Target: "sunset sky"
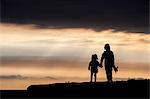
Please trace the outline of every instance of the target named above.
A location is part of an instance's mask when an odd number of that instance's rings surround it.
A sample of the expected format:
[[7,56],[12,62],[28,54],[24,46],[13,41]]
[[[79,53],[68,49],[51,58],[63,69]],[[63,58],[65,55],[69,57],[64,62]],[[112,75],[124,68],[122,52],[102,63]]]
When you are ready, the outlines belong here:
[[[148,0],[123,0],[125,1],[116,0],[112,2],[112,0],[43,0],[2,0],[2,10],[0,28],[0,50],[0,89],[26,89],[29,85],[34,84],[46,84],[58,82],[85,82],[89,81],[90,72],[88,70],[88,65],[92,54],[98,54],[99,61],[104,50],[104,46],[107,42],[111,45],[111,49],[114,53],[115,57],[115,64],[119,67],[119,71],[115,74],[113,70],[113,76],[114,80],[126,80],[130,78],[150,78],[149,74],[150,64],[150,36],[148,28]],[[104,68],[99,68],[98,77],[98,81],[106,81],[106,77],[105,73]]]

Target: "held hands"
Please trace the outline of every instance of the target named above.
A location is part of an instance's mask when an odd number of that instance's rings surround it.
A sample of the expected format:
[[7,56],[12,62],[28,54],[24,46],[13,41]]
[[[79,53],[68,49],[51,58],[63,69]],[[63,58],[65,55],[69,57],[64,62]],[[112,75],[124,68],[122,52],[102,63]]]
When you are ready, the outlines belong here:
[[103,67],[101,63],[100,62],[99,67],[103,68],[101,67]]

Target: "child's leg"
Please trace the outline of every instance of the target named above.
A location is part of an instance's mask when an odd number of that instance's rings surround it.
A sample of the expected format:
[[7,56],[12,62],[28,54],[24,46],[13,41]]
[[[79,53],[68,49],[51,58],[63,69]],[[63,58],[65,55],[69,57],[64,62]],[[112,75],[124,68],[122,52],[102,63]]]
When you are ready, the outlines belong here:
[[93,72],[91,70],[91,78],[90,82],[92,82],[93,76]]
[[94,73],[95,81],[96,83],[96,77],[97,79],[96,74],[96,73]]
[[112,82],[112,71],[109,71],[109,81]]
[[106,72],[107,80],[109,83],[109,73],[107,69]]

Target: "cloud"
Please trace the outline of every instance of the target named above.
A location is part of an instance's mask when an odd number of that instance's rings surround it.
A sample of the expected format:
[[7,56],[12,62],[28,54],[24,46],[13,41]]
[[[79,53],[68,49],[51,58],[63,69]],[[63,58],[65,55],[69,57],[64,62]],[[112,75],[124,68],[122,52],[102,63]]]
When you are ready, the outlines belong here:
[[[34,80],[36,79],[40,79],[43,80],[41,79],[45,80],[47,79],[54,80],[58,80],[58,78],[52,77],[48,76],[42,77],[30,77],[18,75],[0,75],[0,80],[21,80],[30,79]],[[125,78],[121,77],[123,78],[118,77],[114,77],[114,81],[126,81],[132,79],[141,80],[145,79],[141,77],[135,77],[133,78],[134,77],[129,78],[131,77]],[[59,78],[60,80],[64,79],[62,80],[76,79],[80,80],[80,79],[84,80],[82,79],[88,79],[85,77],[62,77],[64,76],[60,77]],[[106,79],[104,78],[100,78],[102,81]]]
[[32,77],[28,76],[16,75],[0,75],[0,79],[4,79],[17,80],[30,79],[46,79],[57,80],[57,78],[49,76],[41,77]]
[[19,80],[24,79],[28,79],[30,77],[26,77],[19,75],[0,75],[0,79],[21,79]]
[[125,81],[133,79],[136,80],[144,80],[144,78],[140,77],[131,77],[133,78],[127,77],[129,78],[114,78],[114,81]]
[[139,32],[137,33],[149,33],[148,30],[148,26],[149,4],[149,0],[123,0],[125,1],[117,0],[87,0],[85,1],[77,0],[28,0],[1,0],[2,10],[1,17],[1,21],[5,23],[30,24],[35,24],[35,27],[44,29],[45,28],[54,28],[58,29],[67,28],[91,28],[96,31],[100,31],[109,29],[113,29],[116,31]]
[[57,78],[48,76],[45,77],[41,79],[50,79],[57,80]]
[[[83,70],[87,67],[91,57],[91,55],[88,55],[89,57],[85,59],[81,58],[81,59],[77,57],[78,58],[66,57],[55,56],[47,57],[15,57],[2,57],[1,60],[1,69],[3,69],[7,70],[7,68],[13,69],[13,68],[25,70],[25,68],[28,68],[29,70],[36,69],[42,70],[43,68],[46,71],[55,69],[56,70],[61,70],[61,69],[65,71],[64,69],[70,69],[79,70],[77,69]],[[122,58],[123,57],[115,57],[116,65],[117,65],[122,69],[129,70],[127,69],[136,70],[145,70],[145,71],[149,70],[149,61],[147,61],[145,57],[142,56],[134,62],[135,61],[130,61],[131,59],[130,60]],[[99,54],[98,55],[100,60],[101,55]],[[117,56],[117,53],[114,54]],[[133,57],[137,57],[136,55]],[[134,56],[130,56],[128,57],[132,57]],[[141,61],[136,61],[139,60]],[[146,60],[143,60],[144,59]]]
[[[42,63],[47,66],[48,66],[49,60],[45,59],[45,64],[44,61],[40,62],[41,61],[41,57],[47,57],[51,60],[57,63],[61,63],[62,61],[71,60],[72,62],[73,63],[80,60],[89,60],[91,54],[96,53],[100,55],[103,51],[104,49],[103,47],[105,43],[110,43],[112,49],[116,55],[116,58],[120,60],[118,62],[125,61],[146,62],[150,58],[148,54],[149,54],[148,46],[150,43],[149,34],[139,34],[120,32],[113,32],[113,30],[108,30],[97,32],[94,31],[90,29],[85,29],[81,28],[77,29],[36,29],[29,26],[21,26],[10,24],[2,24],[0,28],[3,32],[0,33],[2,37],[2,43],[0,43],[1,47],[1,58],[3,61],[3,56],[6,57],[30,57],[34,59],[35,59],[33,65],[37,64],[35,62],[36,62],[41,64]],[[26,61],[21,60],[19,63],[22,65],[21,62],[25,63]],[[17,60],[13,61],[17,63]],[[29,66],[31,65],[29,64],[25,64]],[[63,65],[66,66],[66,64]]]
[[8,67],[12,68],[10,67],[18,68],[27,67],[31,68],[29,67],[42,68],[57,68],[55,69],[59,68],[58,69],[66,67],[64,68],[79,68],[79,67],[81,68],[85,66],[87,66],[88,63],[86,59],[86,61],[83,59],[78,58],[80,57],[72,57],[56,56],[41,57],[37,56],[38,57],[34,56],[36,57],[24,56],[25,57],[21,56],[16,57],[12,56],[11,57],[9,56],[5,57],[1,57],[1,67]]
[[150,44],[150,40],[142,38],[138,40],[140,42],[146,44]]

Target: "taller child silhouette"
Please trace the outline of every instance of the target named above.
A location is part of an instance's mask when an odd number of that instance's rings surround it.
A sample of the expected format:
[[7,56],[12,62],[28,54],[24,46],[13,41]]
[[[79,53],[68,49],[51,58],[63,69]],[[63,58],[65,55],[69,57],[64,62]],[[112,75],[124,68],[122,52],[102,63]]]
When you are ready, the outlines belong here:
[[105,44],[104,49],[107,50],[103,52],[100,62],[100,66],[102,66],[103,61],[105,58],[105,68],[107,79],[108,82],[112,82],[112,69],[113,67],[116,73],[118,71],[118,67],[115,67],[114,60],[114,55],[112,51],[110,49],[110,45],[109,44]]

